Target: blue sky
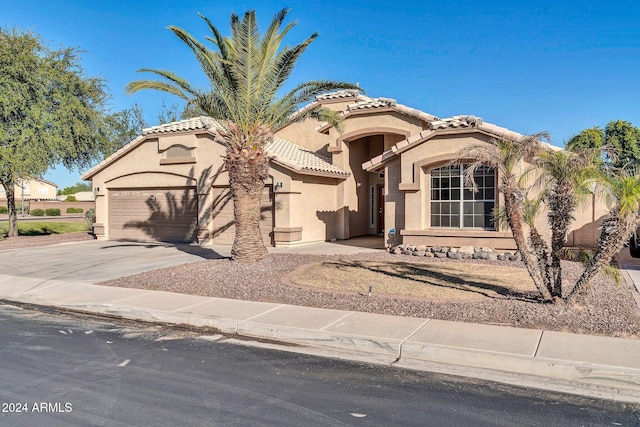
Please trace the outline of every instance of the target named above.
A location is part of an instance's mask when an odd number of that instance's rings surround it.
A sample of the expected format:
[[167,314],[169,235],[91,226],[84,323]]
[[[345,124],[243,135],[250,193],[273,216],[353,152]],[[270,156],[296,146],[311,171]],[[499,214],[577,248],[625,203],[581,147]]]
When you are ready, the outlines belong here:
[[[136,101],[144,108],[147,121],[152,125],[156,124],[159,105],[164,101],[169,104],[175,100],[167,95],[145,91],[130,96],[123,93],[127,82],[146,77],[135,70],[143,67],[169,69],[203,87],[207,84],[190,52],[166,27],[170,25],[180,26],[200,39],[207,35],[207,28],[196,12],[208,16],[223,33],[228,34],[229,15],[255,7],[259,22],[266,26],[274,14],[283,7],[292,8],[288,18],[299,22],[286,40],[290,44],[298,43],[315,31],[321,34],[302,57],[293,76],[292,83],[308,80],[327,79],[358,82],[371,97],[383,96],[441,117],[462,114],[476,115],[487,121],[523,133],[550,131],[554,145],[560,145],[580,130],[622,118],[640,127],[640,24],[636,2],[632,1],[467,1],[443,2],[401,1],[264,1],[251,3],[240,1],[120,1],[4,0],[1,9],[0,26],[31,30],[42,35],[51,47],[75,46],[85,50],[82,61],[86,74],[105,78],[112,96],[111,108],[115,111],[131,107]],[[44,176],[62,188],[80,180],[80,172],[57,169]]]

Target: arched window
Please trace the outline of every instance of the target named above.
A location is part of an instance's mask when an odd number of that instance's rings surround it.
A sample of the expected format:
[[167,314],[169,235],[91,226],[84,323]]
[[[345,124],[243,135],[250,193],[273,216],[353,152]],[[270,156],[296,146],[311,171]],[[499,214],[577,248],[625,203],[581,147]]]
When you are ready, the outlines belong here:
[[451,165],[431,170],[431,228],[478,228],[491,230],[495,229],[491,219],[491,213],[495,206],[496,192],[496,182],[494,169],[487,167],[476,168],[473,178],[479,191],[474,192],[471,186],[465,184],[464,175],[467,165]]

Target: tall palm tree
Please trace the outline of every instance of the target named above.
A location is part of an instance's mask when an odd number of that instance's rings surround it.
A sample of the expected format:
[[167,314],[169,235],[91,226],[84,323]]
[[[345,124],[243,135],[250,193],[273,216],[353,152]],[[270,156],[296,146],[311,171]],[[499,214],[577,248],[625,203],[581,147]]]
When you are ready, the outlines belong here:
[[466,172],[467,181],[473,184],[473,173],[478,167],[489,166],[498,172],[499,183],[498,188],[504,197],[504,203],[505,215],[508,225],[511,230],[519,253],[526,268],[543,300],[552,302],[552,297],[543,277],[543,272],[538,269],[538,261],[535,253],[529,249],[524,231],[526,194],[520,183],[521,171],[524,167],[525,161],[530,162],[542,148],[541,139],[548,139],[546,132],[533,135],[525,136],[517,139],[503,138],[494,140],[493,143],[473,146],[460,152],[459,159],[470,162]]
[[360,89],[354,84],[322,80],[301,83],[288,92],[280,95],[283,86],[289,78],[299,57],[317,37],[317,33],[293,47],[280,47],[284,37],[295,26],[294,22],[282,26],[289,9],[283,9],[275,15],[265,33],[261,35],[254,10],[246,11],[242,19],[235,14],[231,15],[231,36],[225,37],[204,15],[199,16],[206,22],[212,35],[205,39],[215,47],[210,49],[181,28],[170,26],[170,30],[191,49],[211,85],[204,89],[195,88],[186,80],[169,71],[164,70],[144,69],[140,71],[153,73],[161,77],[160,81],[141,80],[129,83],[126,90],[130,93],[143,89],[155,89],[176,95],[218,121],[224,129],[218,131],[227,150],[225,161],[234,205],[235,237],[232,249],[233,260],[254,261],[266,256],[267,252],[260,233],[260,201],[268,171],[268,158],[263,148],[273,137],[273,131],[294,121],[303,120],[315,111],[299,110],[300,104],[308,103],[321,93],[341,89]]
[[543,190],[543,199],[547,202],[548,212],[548,219],[551,231],[551,271],[553,282],[551,291],[553,296],[563,298],[561,261],[560,254],[567,239],[571,224],[575,218],[574,213],[578,205],[590,194],[589,184],[596,181],[602,174],[597,160],[601,154],[601,149],[554,150],[550,148],[545,148],[539,153],[534,162],[537,169],[541,173],[535,185]]
[[640,175],[623,170],[605,178],[604,182],[607,201],[613,204],[608,216],[601,225],[601,233],[597,243],[596,252],[567,298],[568,302],[573,302],[586,291],[590,282],[596,274],[609,264],[614,255],[618,253],[628,239],[630,234],[640,225]]

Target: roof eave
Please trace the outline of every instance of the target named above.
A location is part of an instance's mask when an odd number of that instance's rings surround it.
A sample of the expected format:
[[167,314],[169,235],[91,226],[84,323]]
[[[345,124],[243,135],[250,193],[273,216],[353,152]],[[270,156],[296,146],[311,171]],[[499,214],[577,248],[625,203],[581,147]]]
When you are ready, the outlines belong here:
[[306,175],[346,179],[351,174],[347,173],[348,174],[334,172],[311,170],[292,163],[286,160],[281,158],[280,156],[274,155],[275,156],[270,156],[270,160],[274,163],[283,167],[289,170],[302,175]]

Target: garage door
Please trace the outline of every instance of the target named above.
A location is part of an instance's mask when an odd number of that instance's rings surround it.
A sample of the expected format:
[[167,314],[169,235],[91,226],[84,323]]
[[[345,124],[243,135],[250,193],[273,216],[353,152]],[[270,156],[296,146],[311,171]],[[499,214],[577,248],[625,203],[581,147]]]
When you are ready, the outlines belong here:
[[[214,198],[213,207],[213,232],[212,243],[217,244],[232,245],[234,240],[235,232],[233,209],[233,203],[230,192],[228,187],[213,188],[213,194]],[[274,222],[273,215],[274,208],[272,186],[265,186],[261,202],[262,207],[260,228],[265,245],[271,246],[272,244]]]
[[109,227],[108,234],[110,239],[150,240],[172,242],[191,242],[195,240],[197,223],[197,196],[194,188],[157,188],[159,189],[109,190]]

